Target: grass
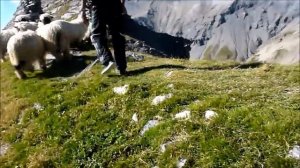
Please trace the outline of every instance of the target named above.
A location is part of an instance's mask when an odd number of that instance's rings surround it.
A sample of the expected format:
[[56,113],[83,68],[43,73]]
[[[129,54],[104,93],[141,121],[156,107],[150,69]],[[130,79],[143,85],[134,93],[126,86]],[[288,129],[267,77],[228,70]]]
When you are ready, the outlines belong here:
[[[61,67],[57,66],[44,74],[40,72],[28,74],[30,78],[23,80],[17,80],[8,62],[1,64],[1,142],[11,144],[10,148],[6,154],[0,157],[0,167],[155,167],[175,167],[179,158],[187,158],[186,167],[300,167],[300,161],[287,157],[289,149],[296,145],[300,145],[300,123],[299,66],[261,65],[250,68],[243,66],[237,67],[238,63],[233,62],[191,61],[175,59],[168,59],[146,56],[144,62],[129,62],[128,67],[131,76],[121,77],[113,75],[103,76],[99,74],[101,66],[97,65],[90,71],[78,78],[63,78],[77,71],[71,65]],[[160,124],[146,132],[144,136],[140,136],[140,131],[148,120],[161,116]],[[172,93],[173,97],[156,106],[150,105],[155,96]],[[187,120],[173,120],[174,114],[187,109],[191,111],[191,118]],[[112,89],[129,83],[129,91],[124,95],[116,95]],[[204,119],[205,110],[213,110],[218,113],[217,117],[209,121]],[[160,152],[160,145],[175,139],[178,137],[183,137],[168,146],[165,152]],[[131,118],[134,113],[138,114],[138,123],[132,122]],[[38,110],[32,107],[38,102],[43,108]],[[166,73],[173,71],[171,77],[166,77]],[[170,84],[174,84],[174,88],[166,87]],[[67,73],[60,73],[60,71],[70,71]],[[93,51],[84,54],[92,55]]]

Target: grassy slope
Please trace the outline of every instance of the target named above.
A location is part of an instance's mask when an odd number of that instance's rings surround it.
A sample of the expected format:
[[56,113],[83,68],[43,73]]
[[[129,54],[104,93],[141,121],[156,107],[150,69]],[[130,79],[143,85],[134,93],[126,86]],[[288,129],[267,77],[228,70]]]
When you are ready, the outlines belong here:
[[[64,167],[93,166],[98,165],[106,167],[175,167],[178,159],[182,157],[187,159],[186,167],[259,167],[263,164],[267,167],[300,167],[299,161],[287,157],[288,151],[295,145],[300,143],[300,119],[299,70],[299,66],[284,67],[276,65],[242,69],[234,68],[236,63],[198,62],[192,62],[180,60],[146,57],[146,61],[129,63],[128,67],[133,75],[128,77],[108,76],[99,76],[100,66],[96,65],[92,70],[80,78],[64,80],[60,78],[38,78],[31,74],[32,78],[22,81],[16,79],[8,62],[1,65],[1,141],[12,145],[8,153],[0,158],[0,164],[4,167],[13,167],[17,165],[31,167]],[[149,131],[143,137],[138,134],[148,120],[152,119],[158,115],[163,117],[159,125]],[[152,106],[151,102],[155,96],[172,92],[174,96],[158,106]],[[180,121],[171,119],[175,114],[186,109],[191,110],[191,119]],[[126,84],[130,85],[128,93],[120,96],[113,93],[112,88]],[[166,152],[160,152],[160,145],[176,137],[183,139],[168,146]],[[209,122],[204,119],[204,112],[209,109],[216,111],[218,116]],[[33,108],[33,103],[39,103],[43,106],[43,110],[38,111]],[[134,113],[138,114],[139,121],[135,123],[130,120]],[[170,71],[174,72],[169,78],[165,74]],[[168,84],[174,84],[174,88],[167,88]]]

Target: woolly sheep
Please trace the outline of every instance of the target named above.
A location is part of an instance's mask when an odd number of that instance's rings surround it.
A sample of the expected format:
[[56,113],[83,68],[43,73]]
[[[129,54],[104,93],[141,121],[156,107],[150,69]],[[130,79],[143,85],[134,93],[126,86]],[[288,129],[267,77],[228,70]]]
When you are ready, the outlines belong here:
[[83,11],[78,17],[78,18],[70,22],[69,22],[62,20],[57,20],[50,23],[37,29],[37,34],[39,35],[45,40],[46,44],[46,50],[59,60],[66,59],[71,59],[71,55],[69,54],[70,46],[71,43],[78,42],[82,40],[85,36],[87,32],[88,26],[88,22],[86,19],[85,13]]
[[44,44],[43,39],[39,36],[33,31],[27,30],[29,31],[24,32],[20,32],[11,37],[7,45],[7,49],[9,56],[11,64],[13,65],[15,69],[15,73],[18,78],[21,79],[25,78],[26,76],[23,71],[27,70],[32,71],[34,70],[34,63],[37,63],[41,69],[45,70],[46,68],[45,55],[45,48]]
[[16,16],[14,21],[17,22],[26,21],[30,21],[31,19],[30,14],[23,14],[25,15],[20,15]]
[[30,30],[35,31],[38,27],[38,23],[34,22],[27,22],[21,21],[23,22],[19,22],[15,23],[14,27],[18,29],[20,31],[25,31]]
[[15,28],[9,28],[11,29],[3,30],[0,34],[0,59],[2,63],[4,61],[4,57],[6,53],[7,49],[7,44],[10,38],[18,32],[19,31]]

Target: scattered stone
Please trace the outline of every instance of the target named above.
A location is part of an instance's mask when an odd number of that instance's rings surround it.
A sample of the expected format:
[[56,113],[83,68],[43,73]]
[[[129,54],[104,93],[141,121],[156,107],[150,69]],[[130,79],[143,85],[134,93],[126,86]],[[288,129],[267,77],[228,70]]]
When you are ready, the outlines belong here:
[[167,87],[173,89],[174,88],[174,84],[171,84],[167,85]]
[[152,102],[152,105],[157,105],[161,103],[167,99],[172,97],[173,96],[171,93],[166,95],[161,95],[154,98]]
[[183,158],[180,158],[177,163],[177,168],[182,168],[186,163],[187,159]]
[[157,115],[153,117],[155,118],[153,119],[160,121],[164,118],[158,115]]
[[7,143],[3,144],[1,142],[0,151],[0,156],[1,156],[5,155],[10,147],[10,144],[5,144]]
[[174,71],[170,71],[168,72],[164,75],[168,78],[172,76],[173,72]]
[[217,113],[211,110],[207,110],[205,113],[205,119],[208,120],[209,120],[218,115]]
[[140,131],[140,135],[144,135],[145,132],[149,130],[149,129],[154,127],[158,125],[159,123],[159,121],[157,120],[149,120],[143,128],[141,132]]
[[186,111],[183,111],[179,113],[176,114],[174,118],[177,119],[189,119],[190,117],[190,113],[192,112],[188,110],[184,110]]
[[160,150],[163,154],[165,152],[167,147],[170,145],[180,141],[186,140],[187,136],[188,135],[180,135],[182,136],[177,136],[172,138],[172,140],[170,140],[165,143],[160,145]]
[[38,111],[40,111],[44,110],[44,107],[39,103],[34,103],[33,108]]
[[129,85],[123,85],[125,86],[117,87],[113,88],[114,93],[121,95],[122,95],[126,94],[129,88]]
[[77,55],[77,57],[82,56],[83,56],[82,52],[80,51],[75,51],[71,50],[70,53],[72,55],[76,57]]
[[300,160],[300,146],[296,145],[295,145],[292,150],[289,151],[288,157],[290,157],[295,159]]
[[127,61],[130,62],[144,61],[144,56],[140,55],[137,55],[137,54],[133,52],[127,51],[126,54]]
[[62,17],[61,15],[61,19],[65,20],[69,20],[75,15],[70,13],[65,13]]
[[138,117],[136,113],[134,113],[132,117],[132,119],[134,122],[138,122]]

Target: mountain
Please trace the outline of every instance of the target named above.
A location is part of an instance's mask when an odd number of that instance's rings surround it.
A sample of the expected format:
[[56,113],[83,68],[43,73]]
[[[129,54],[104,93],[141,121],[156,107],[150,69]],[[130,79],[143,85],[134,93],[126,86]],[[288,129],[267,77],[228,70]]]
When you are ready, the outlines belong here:
[[[168,1],[159,1],[151,0],[147,1],[133,0],[125,3],[129,14],[136,24],[143,28],[143,32],[139,34],[134,38],[144,42],[151,47],[160,50],[162,54],[169,57],[175,56],[193,59],[234,60],[243,62],[249,60],[286,64],[298,63],[300,59],[299,52],[299,21],[300,9],[298,0],[283,1],[271,0],[230,0],[222,1],[218,0],[204,1],[192,1],[188,0]],[[80,0],[67,1],[41,0],[40,3],[43,11],[53,13],[58,18],[68,19],[75,18],[78,13]],[[22,0],[32,2],[39,5],[39,0]],[[21,9],[20,7],[16,13],[20,13]],[[142,36],[149,36],[147,39]]]

